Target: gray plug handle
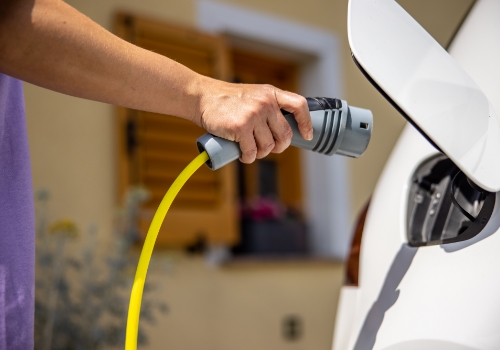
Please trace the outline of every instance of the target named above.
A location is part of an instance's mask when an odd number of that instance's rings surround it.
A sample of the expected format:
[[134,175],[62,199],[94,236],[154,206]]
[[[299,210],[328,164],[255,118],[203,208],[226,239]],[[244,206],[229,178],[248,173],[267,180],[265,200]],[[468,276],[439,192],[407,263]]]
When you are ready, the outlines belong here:
[[[297,123],[293,114],[283,111],[284,117],[290,125],[293,131],[291,145],[330,156],[336,154],[356,158],[362,155],[367,147],[371,136],[373,125],[373,117],[371,111],[360,108],[347,106],[346,101],[328,98],[307,98],[313,127],[313,140],[305,140],[300,134]],[[216,170],[241,157],[241,151],[238,143],[221,138],[207,133],[197,139],[197,146],[200,153],[206,151],[210,159],[206,163],[211,170]]]
[[206,133],[197,139],[197,146],[200,153],[206,151],[210,159],[206,163],[211,170],[216,170],[241,157],[241,151],[238,143]]

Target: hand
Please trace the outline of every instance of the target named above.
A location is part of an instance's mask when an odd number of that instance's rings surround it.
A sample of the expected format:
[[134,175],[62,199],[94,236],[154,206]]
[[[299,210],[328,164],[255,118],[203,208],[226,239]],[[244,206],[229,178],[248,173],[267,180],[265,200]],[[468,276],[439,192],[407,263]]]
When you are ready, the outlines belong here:
[[298,124],[302,137],[307,140],[312,139],[313,133],[311,120],[306,99],[299,95],[281,90],[269,85],[232,84],[203,77],[200,87],[200,95],[199,112],[194,121],[199,125],[214,135],[230,140],[238,142],[242,153],[240,160],[244,163],[252,163],[256,158],[260,159],[266,156],[271,152],[280,153],[286,149],[290,144],[293,132],[280,110],[281,109],[293,113]]

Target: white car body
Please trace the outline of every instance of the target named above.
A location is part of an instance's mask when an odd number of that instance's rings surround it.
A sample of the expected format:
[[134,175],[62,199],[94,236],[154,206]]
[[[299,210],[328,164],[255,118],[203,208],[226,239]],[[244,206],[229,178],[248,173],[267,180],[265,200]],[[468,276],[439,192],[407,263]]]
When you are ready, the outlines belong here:
[[[495,192],[496,200],[491,217],[482,231],[474,237],[462,242],[410,248],[407,237],[408,223],[407,212],[410,188],[415,171],[423,162],[440,153],[411,125],[407,124],[387,163],[374,192],[364,227],[361,249],[358,287],[344,286],[341,295],[337,314],[333,350],[354,349],[358,350],[377,349],[436,349],[445,350],[500,349],[500,231],[500,192]],[[490,114],[495,119],[493,124],[488,124],[488,132],[497,127],[500,108],[500,0],[478,0],[454,40],[449,53],[480,88],[489,101]],[[500,168],[500,158],[487,157],[492,174]],[[496,186],[500,178],[489,179],[488,172],[478,175]],[[458,166],[469,176],[467,172],[466,166]],[[492,145],[500,140],[491,137]],[[438,135],[437,145],[442,145]],[[491,191],[492,186],[483,186]],[[500,148],[491,152],[500,152]]]

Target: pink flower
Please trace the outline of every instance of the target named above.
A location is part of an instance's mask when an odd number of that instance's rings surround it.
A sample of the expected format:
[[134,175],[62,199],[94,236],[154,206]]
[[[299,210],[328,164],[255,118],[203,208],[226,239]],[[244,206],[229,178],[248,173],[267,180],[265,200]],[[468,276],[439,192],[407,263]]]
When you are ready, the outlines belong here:
[[265,197],[259,197],[254,200],[246,203],[242,205],[241,214],[243,218],[247,218],[256,221],[276,220],[284,218],[285,213],[285,208],[278,201],[271,198]]

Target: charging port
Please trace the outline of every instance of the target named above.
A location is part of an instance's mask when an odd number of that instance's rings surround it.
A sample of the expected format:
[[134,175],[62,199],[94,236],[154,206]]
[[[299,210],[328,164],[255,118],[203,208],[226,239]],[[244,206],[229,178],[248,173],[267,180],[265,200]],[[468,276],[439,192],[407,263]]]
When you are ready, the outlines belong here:
[[370,124],[366,123],[361,122],[360,124],[360,128],[363,129],[368,130],[369,126],[369,125]]
[[439,155],[423,162],[414,174],[410,188],[407,211],[407,235],[409,245],[414,247],[458,242],[469,239],[477,235],[484,227],[491,217],[495,201],[495,194],[484,191],[476,186],[472,186],[466,177],[451,160],[444,155]]

